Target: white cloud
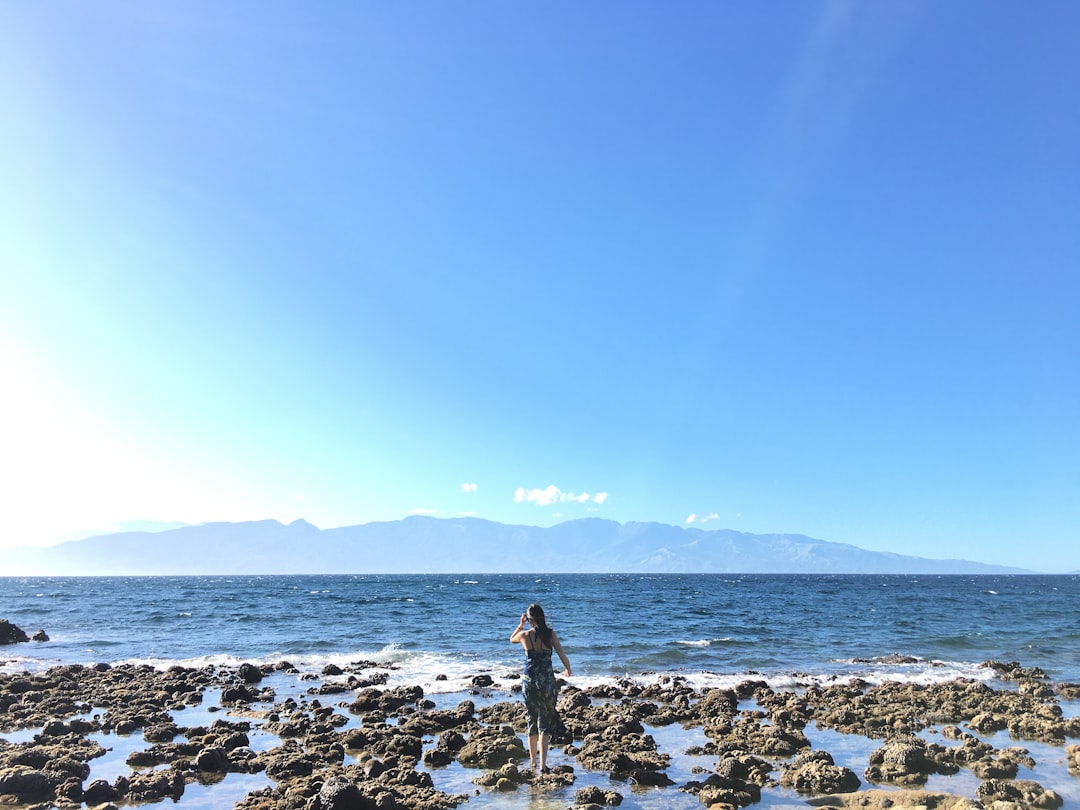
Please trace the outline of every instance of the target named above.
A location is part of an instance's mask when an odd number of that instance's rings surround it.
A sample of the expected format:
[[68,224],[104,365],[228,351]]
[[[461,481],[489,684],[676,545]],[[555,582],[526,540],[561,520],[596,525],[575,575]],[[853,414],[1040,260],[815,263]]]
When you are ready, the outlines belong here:
[[544,489],[532,489],[528,490],[519,487],[515,492],[514,499],[516,503],[528,502],[543,506],[554,504],[559,501],[560,490],[552,484]]
[[719,514],[714,512],[707,515],[700,516],[692,512],[686,519],[686,524],[692,524],[697,523],[702,524],[719,519]]
[[478,488],[478,484],[474,483],[461,483],[460,486],[461,490],[466,493],[472,492],[476,492]]
[[552,484],[542,489],[537,488],[529,489],[519,487],[515,492],[514,499],[515,503],[533,503],[539,506],[546,506],[558,503],[579,503],[583,504],[592,501],[598,504],[603,504],[608,497],[608,492],[603,492],[592,495],[587,492],[577,493],[563,491]]

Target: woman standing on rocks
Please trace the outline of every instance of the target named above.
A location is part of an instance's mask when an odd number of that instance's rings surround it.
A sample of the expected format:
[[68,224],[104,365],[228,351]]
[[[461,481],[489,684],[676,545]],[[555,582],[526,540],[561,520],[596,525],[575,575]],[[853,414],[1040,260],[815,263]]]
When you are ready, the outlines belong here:
[[[528,719],[528,741],[531,768],[536,768],[538,756],[541,774],[551,772],[546,764],[547,754],[552,735],[562,730],[563,726],[555,708],[558,688],[552,666],[551,657],[552,649],[556,652],[564,666],[567,678],[572,675],[570,663],[563,651],[557,635],[547,624],[543,608],[537,603],[532,603],[521,617],[517,628],[510,637],[510,643],[521,643],[526,653],[526,662],[523,675],[523,693]],[[532,625],[527,630],[526,624]]]

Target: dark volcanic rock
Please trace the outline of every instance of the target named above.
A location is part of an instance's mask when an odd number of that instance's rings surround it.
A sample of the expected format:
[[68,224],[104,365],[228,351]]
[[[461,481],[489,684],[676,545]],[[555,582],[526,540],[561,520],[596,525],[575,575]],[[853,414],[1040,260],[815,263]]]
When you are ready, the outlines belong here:
[[26,633],[20,628],[10,622],[6,619],[0,619],[0,645],[6,645],[27,642],[30,640]]
[[832,795],[808,800],[807,804],[813,806],[839,808],[854,810],[892,810],[892,808],[933,808],[933,810],[984,810],[982,805],[965,797],[948,794],[921,791],[870,790],[852,793]]
[[373,810],[376,806],[373,800],[363,795],[356,784],[343,777],[332,777],[324,783],[312,805],[312,810]]
[[506,764],[519,761],[527,757],[527,752],[521,740],[514,732],[511,727],[481,727],[471,733],[458,753],[458,760],[463,766],[496,769]]
[[929,775],[938,772],[938,764],[928,755],[927,744],[919,738],[911,736],[890,740],[882,747],[871,753],[865,775],[869,781],[879,783],[888,783],[900,785],[920,785],[925,783]]
[[240,665],[237,673],[239,680],[246,684],[259,683],[263,678],[263,671],[257,666],[250,663],[244,663]]
[[120,799],[120,793],[114,786],[104,779],[97,779],[85,788],[83,794],[83,800],[87,805],[92,807],[110,802],[116,801]]
[[1080,746],[1073,744],[1066,747],[1067,765],[1069,772],[1076,776],[1080,777]]
[[1012,781],[992,779],[982,783],[977,790],[977,797],[988,806],[996,802],[1010,803],[1025,808],[1039,808],[1039,810],[1053,810],[1063,805],[1063,798],[1054,791],[1045,789],[1036,782],[1028,780],[1018,780]]
[[759,786],[739,779],[727,777],[713,773],[703,782],[691,782],[679,789],[697,795],[701,803],[707,807],[745,807],[760,801],[761,795]]
[[133,774],[127,781],[127,787],[124,799],[130,803],[143,803],[158,802],[167,797],[178,801],[185,790],[185,779],[182,772],[175,770],[153,771]]
[[836,765],[831,755],[825,751],[813,751],[798,756],[788,765],[783,768],[782,784],[790,787],[800,793],[815,795],[824,795],[840,793],[849,793],[858,790],[861,784],[856,774],[848,768]]
[[613,806],[617,806],[621,804],[623,799],[622,795],[615,791],[606,791],[596,786],[591,786],[577,791],[575,795],[575,804],[580,805]]
[[474,783],[502,792],[506,792],[514,790],[520,785],[533,779],[531,772],[521,771],[514,763],[508,763],[495,770],[485,774],[475,779]]

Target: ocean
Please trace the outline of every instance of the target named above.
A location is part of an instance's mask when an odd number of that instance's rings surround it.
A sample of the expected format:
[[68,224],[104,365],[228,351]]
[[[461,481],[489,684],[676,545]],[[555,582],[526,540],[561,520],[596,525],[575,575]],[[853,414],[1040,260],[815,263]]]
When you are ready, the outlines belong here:
[[[988,659],[1041,667],[1053,681],[1080,682],[1080,576],[730,575],[521,574],[497,575],[102,577],[84,578],[0,577],[0,615],[31,633],[43,628],[51,641],[0,647],[0,671],[38,670],[65,663],[138,662],[157,666],[289,662],[303,673],[360,660],[393,665],[388,686],[415,684],[449,707],[468,697],[472,677],[489,673],[496,683],[489,700],[517,700],[508,691],[522,664],[521,649],[507,641],[528,603],[541,602],[573,665],[573,683],[583,688],[624,676],[647,682],[666,674],[679,674],[696,687],[735,685],[751,674],[780,690],[856,677],[872,683],[895,680],[929,683],[963,677],[995,683],[993,671],[979,665]],[[468,806],[514,806],[511,799],[474,796]],[[223,785],[201,806],[214,807],[235,799]],[[855,762],[867,753],[863,742],[842,745]],[[684,794],[668,791],[659,806],[682,806]],[[457,775],[456,792],[471,787],[468,772]],[[643,795],[623,807],[649,807],[653,799]],[[781,792],[762,804],[780,806],[791,798]],[[657,729],[658,739],[690,732]],[[199,808],[200,798],[184,796],[183,806]],[[1053,777],[1064,788],[1072,777]],[[247,785],[234,779],[233,793]]]

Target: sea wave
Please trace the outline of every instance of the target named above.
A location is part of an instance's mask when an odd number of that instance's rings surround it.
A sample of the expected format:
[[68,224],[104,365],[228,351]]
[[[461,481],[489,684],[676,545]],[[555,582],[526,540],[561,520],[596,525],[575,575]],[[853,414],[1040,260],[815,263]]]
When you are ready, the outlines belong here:
[[706,639],[692,640],[677,640],[674,644],[686,646],[702,648],[709,647],[715,644],[722,644],[735,643],[736,639],[729,637]]
[[[387,675],[382,687],[419,686],[429,695],[475,694],[478,688],[474,679],[479,675],[489,675],[491,683],[479,690],[493,699],[511,699],[520,687],[521,668],[518,661],[494,660],[475,655],[409,650],[393,643],[376,650],[357,650],[351,653],[329,652],[275,653],[257,658],[245,658],[225,653],[182,659],[149,657],[127,659],[116,664],[149,665],[162,671],[174,666],[193,668],[234,668],[246,663],[269,667],[287,662],[297,670],[298,676],[317,675],[325,682],[347,684],[352,676],[378,672]],[[998,679],[994,670],[974,662],[915,659],[902,661],[885,656],[875,659],[846,659],[833,661],[822,670],[812,672],[774,671],[752,669],[724,672],[675,667],[615,674],[576,673],[566,681],[579,689],[631,683],[644,687],[678,680],[697,690],[731,689],[748,680],[760,681],[777,690],[796,690],[862,681],[872,685],[895,682],[929,685],[960,679],[988,682]],[[0,660],[0,672],[40,671],[56,662],[18,656]],[[321,674],[331,664],[345,671],[339,676]],[[356,672],[357,663],[374,664],[374,669]]]

